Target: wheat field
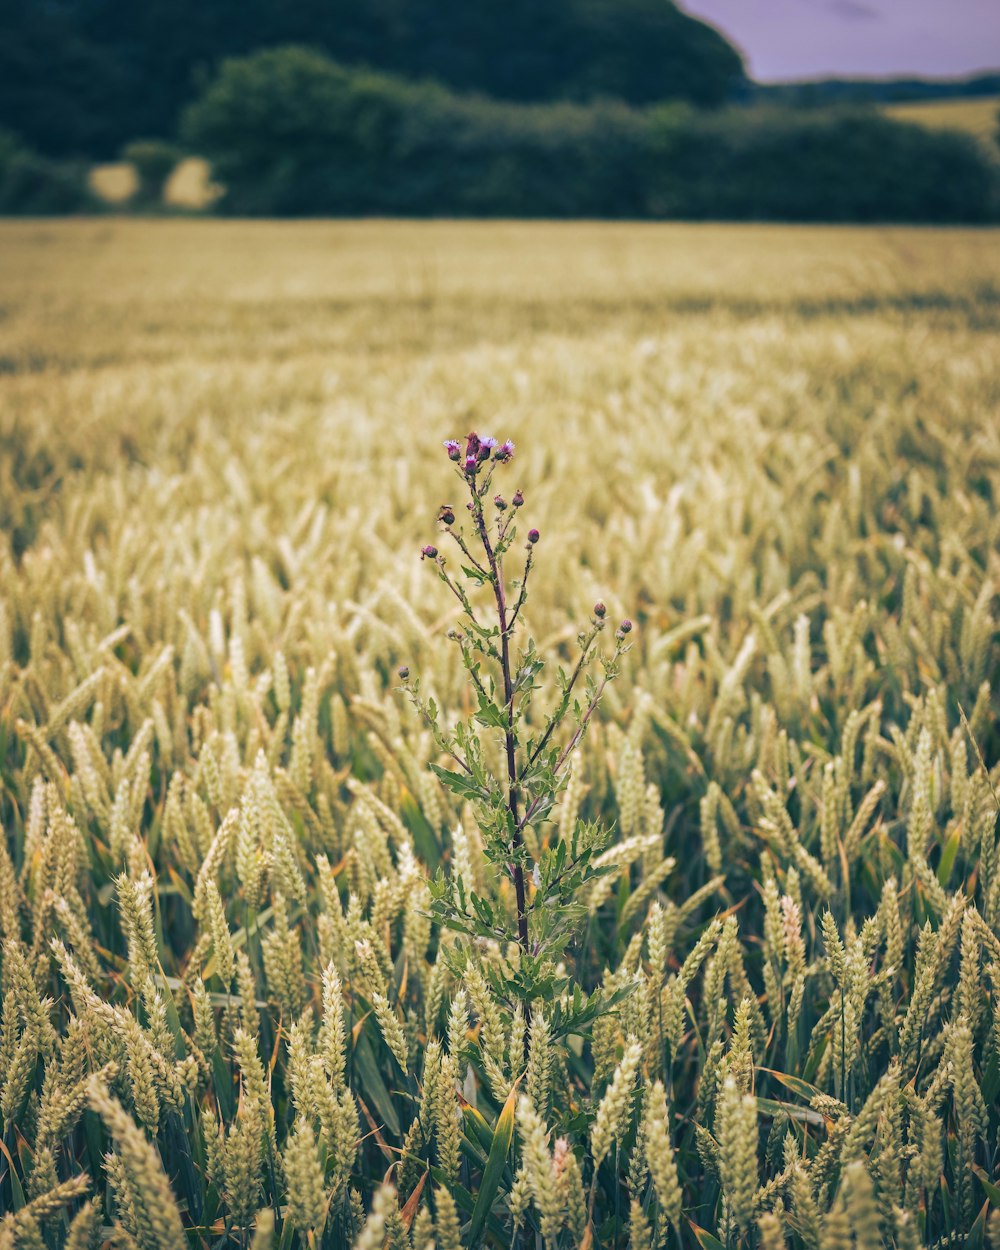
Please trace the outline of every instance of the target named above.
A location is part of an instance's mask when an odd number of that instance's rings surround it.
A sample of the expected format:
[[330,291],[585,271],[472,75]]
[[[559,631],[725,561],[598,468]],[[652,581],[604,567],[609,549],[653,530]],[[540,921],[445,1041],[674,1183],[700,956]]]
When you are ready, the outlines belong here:
[[[312,1247],[781,1250],[1000,1246],[1000,728],[1000,239],[999,232],[629,224],[122,221],[0,222],[0,1247]],[[631,644],[525,853],[538,868],[585,830],[604,830],[596,875],[576,891],[571,941],[535,971],[549,991],[528,997],[511,881],[490,860],[478,807],[440,784],[440,745],[402,688],[402,665],[453,725],[477,711],[455,638],[462,609],[419,552],[442,539],[435,518],[457,489],[442,441],[477,430],[516,442],[503,490],[522,489],[536,571],[512,644],[547,658],[527,724],[541,723],[598,600]],[[500,936],[456,936],[439,895],[449,881],[480,896]],[[530,934],[544,934],[545,873],[529,886]],[[502,772],[500,739],[482,730],[484,764]]]
[[914,101],[885,106],[885,113],[896,120],[915,123],[933,129],[946,129],[963,131],[975,137],[996,160],[1000,160],[1000,97]]

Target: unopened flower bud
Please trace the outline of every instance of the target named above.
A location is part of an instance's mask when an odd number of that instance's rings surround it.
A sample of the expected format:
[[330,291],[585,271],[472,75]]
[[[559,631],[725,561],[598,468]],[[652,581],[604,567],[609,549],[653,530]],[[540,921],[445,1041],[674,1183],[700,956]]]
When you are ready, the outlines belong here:
[[438,554],[437,548],[428,544],[421,549],[421,559],[435,559]]
[[407,665],[401,665],[398,669],[398,675],[401,680],[405,682],[411,673]]
[[539,541],[540,535],[539,531],[533,528],[529,531],[527,536],[529,544],[535,545]]
[[445,440],[444,445],[447,452],[449,459],[453,461],[458,461],[461,455],[460,444],[455,440]]
[[439,521],[448,527],[455,522],[455,515],[451,504],[442,505],[439,515]]
[[477,470],[478,460],[476,456],[467,456],[465,462],[465,472],[467,476],[475,476]]
[[507,504],[502,495],[498,494],[494,498],[494,503],[498,510],[502,511],[507,508]]
[[594,606],[594,615],[599,619],[603,619],[606,614],[606,607],[604,603],[599,600]]
[[623,637],[630,633],[633,627],[632,621],[626,617],[621,623],[616,634],[620,637]]
[[512,499],[512,505],[516,508],[520,508],[524,502],[524,497],[522,492],[519,488],[515,493]]

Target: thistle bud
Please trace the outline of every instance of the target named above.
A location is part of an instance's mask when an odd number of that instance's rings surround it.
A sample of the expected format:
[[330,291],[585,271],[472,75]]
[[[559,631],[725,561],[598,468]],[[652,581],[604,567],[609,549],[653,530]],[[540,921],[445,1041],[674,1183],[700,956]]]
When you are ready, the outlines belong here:
[[619,639],[623,638],[630,633],[633,627],[632,621],[626,617],[621,623],[617,631],[617,636]]
[[465,464],[465,472],[467,476],[474,477],[476,473],[478,464],[477,456],[471,455],[466,457]]
[[524,498],[522,491],[519,488],[515,493],[512,499],[512,505],[516,508],[523,506]]
[[594,606],[593,613],[599,619],[603,619],[606,614],[606,607],[604,603],[599,600]]
[[502,511],[507,508],[507,504],[502,495],[498,494],[494,498],[494,503],[498,510]]
[[427,544],[421,550],[421,559],[436,559],[438,553],[438,549],[432,545]]
[[461,454],[460,445],[456,440],[445,440],[444,446],[450,460],[457,462],[460,458]]
[[533,527],[528,533],[527,537],[528,539],[528,543],[532,545],[536,544],[539,540],[540,534],[538,530]]
[[398,669],[398,677],[404,682],[408,680],[410,673],[408,666],[402,664]]

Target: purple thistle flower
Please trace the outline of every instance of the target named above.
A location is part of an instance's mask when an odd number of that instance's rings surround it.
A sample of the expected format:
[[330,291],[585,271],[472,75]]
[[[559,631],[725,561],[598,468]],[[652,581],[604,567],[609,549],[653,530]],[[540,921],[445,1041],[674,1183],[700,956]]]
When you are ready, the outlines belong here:
[[510,460],[514,453],[515,445],[512,440],[508,439],[495,450],[494,457],[498,462],[504,463]]
[[421,550],[421,559],[435,559],[438,554],[437,548],[432,545],[425,545]]
[[465,474],[473,478],[476,474],[478,465],[478,461],[477,457],[473,455],[466,456],[465,465]]
[[447,452],[449,459],[453,461],[458,461],[460,457],[460,445],[458,441],[454,440],[446,440],[443,444]]

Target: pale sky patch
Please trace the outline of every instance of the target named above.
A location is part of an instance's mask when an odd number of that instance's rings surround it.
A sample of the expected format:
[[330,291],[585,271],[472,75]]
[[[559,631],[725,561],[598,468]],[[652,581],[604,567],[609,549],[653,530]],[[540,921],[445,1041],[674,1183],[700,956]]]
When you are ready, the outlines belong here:
[[958,75],[1000,68],[1000,0],[682,0],[682,8],[718,27],[744,52],[752,75],[761,81],[825,76]]

